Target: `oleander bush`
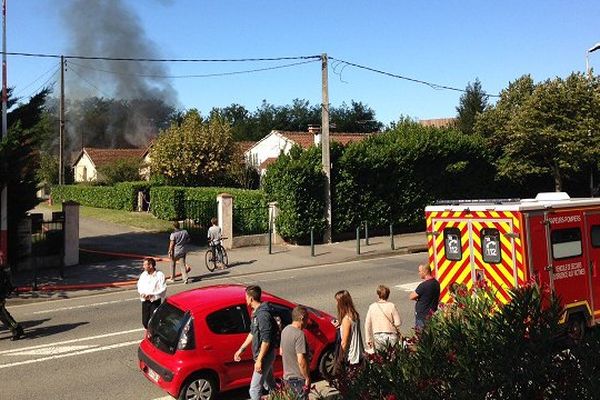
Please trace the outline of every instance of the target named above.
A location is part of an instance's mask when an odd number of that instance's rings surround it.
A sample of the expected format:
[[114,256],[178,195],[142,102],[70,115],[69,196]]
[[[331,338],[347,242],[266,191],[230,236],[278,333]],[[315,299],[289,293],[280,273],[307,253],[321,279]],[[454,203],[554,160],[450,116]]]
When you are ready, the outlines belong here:
[[330,383],[339,390],[341,399],[396,399],[486,399],[589,399],[598,398],[600,367],[597,362],[597,355],[600,348],[600,334],[597,330],[588,335],[581,345],[568,349],[561,337],[564,328],[559,324],[562,311],[559,300],[548,291],[541,290],[534,284],[511,291],[511,301],[500,308],[495,304],[492,291],[485,287],[457,293],[453,303],[446,305],[433,315],[424,330],[408,341],[413,344],[393,346],[369,356],[363,367],[335,377]]

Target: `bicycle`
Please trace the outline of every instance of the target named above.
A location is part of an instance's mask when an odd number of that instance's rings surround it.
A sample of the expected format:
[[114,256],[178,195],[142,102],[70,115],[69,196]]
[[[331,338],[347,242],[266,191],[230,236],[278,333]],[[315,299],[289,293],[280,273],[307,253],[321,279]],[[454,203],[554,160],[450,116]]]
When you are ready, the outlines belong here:
[[205,264],[207,269],[212,272],[217,268],[218,264],[222,265],[224,269],[229,267],[227,253],[225,249],[221,244],[221,240],[226,239],[225,236],[215,244],[209,244],[209,248],[205,254]]

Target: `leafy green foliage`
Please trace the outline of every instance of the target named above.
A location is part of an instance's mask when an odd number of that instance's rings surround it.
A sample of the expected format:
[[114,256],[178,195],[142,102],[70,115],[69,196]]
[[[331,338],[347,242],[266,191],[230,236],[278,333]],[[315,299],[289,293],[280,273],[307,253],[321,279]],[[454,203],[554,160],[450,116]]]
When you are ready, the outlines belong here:
[[280,212],[275,221],[279,234],[286,240],[299,243],[307,243],[310,239],[310,232],[313,227],[316,238],[323,234],[325,226],[324,211],[324,200],[325,176],[321,168],[321,152],[320,147],[310,147],[306,151],[295,145],[287,155],[281,154],[275,163],[269,167],[263,181],[263,187],[270,201],[277,201]]
[[[189,218],[207,226],[210,218],[216,217],[215,208],[218,194],[227,193],[233,197],[233,218],[234,230],[237,234],[264,233],[268,228],[268,219],[266,199],[264,192],[259,190],[249,190],[233,188],[204,187],[192,188],[164,186],[162,187],[152,187],[150,191],[151,207],[152,213],[158,218],[166,220],[181,220]],[[200,202],[199,207],[190,207],[186,205],[191,201]]]
[[0,141],[0,187],[7,185],[8,248],[9,261],[14,261],[19,257],[17,227],[20,220],[25,216],[26,212],[33,208],[38,202],[36,195],[38,181],[36,172],[39,167],[39,145],[40,139],[46,132],[47,127],[44,123],[44,102],[50,90],[46,89],[31,97],[27,103],[17,104],[15,99],[9,99],[8,106],[17,105],[7,114],[8,126],[7,136]]
[[109,164],[98,167],[99,176],[103,182],[109,185],[113,185],[122,182],[130,182],[139,180],[140,176],[139,172],[141,164],[140,160],[128,158],[129,159],[123,159],[117,160]]
[[[306,131],[308,126],[312,124],[321,125],[321,105],[312,105],[306,100],[294,99],[290,105],[276,106],[271,104],[264,100],[260,106],[253,112],[248,111],[243,105],[235,104],[222,108],[213,108],[211,114],[215,113],[231,123],[233,136],[236,141],[247,140],[258,141],[272,130],[297,131]],[[350,105],[343,103],[338,107],[330,107],[330,123],[335,125],[338,132],[372,132],[382,130],[383,124],[375,119],[375,112],[369,107],[361,102],[357,102],[353,100]]]
[[167,184],[177,186],[208,186],[221,184],[227,180],[227,176],[235,164],[240,164],[239,156],[236,152],[229,123],[214,113],[206,122],[196,110],[190,110],[184,117],[181,124],[173,124],[158,137],[152,147],[150,155],[152,162],[152,173],[162,175]]
[[482,88],[481,83],[477,78],[473,83],[469,83],[466,88],[466,92],[461,95],[459,102],[459,106],[456,107],[457,115],[457,126],[460,131],[466,134],[473,134],[476,117],[484,111],[487,106],[488,100],[488,96]]
[[511,291],[512,300],[500,308],[495,304],[493,292],[482,286],[471,292],[459,288],[453,303],[447,305],[434,314],[423,331],[416,336],[408,347],[396,346],[387,348],[371,356],[365,367],[346,375],[341,375],[331,382],[340,390],[342,399],[551,399],[596,398],[599,377],[596,358],[600,343],[600,335],[594,334],[579,348],[565,350],[558,339],[563,331],[559,322],[562,311],[558,298],[532,285]]
[[85,206],[101,208],[116,209],[135,212],[138,198],[138,191],[143,190],[149,190],[149,182],[123,182],[112,186],[65,185],[52,187],[51,196],[53,200],[58,203],[63,202],[68,200],[75,201]]
[[43,152],[40,155],[40,161],[39,168],[36,172],[37,180],[41,183],[48,185],[54,185],[58,184],[59,178],[59,157]]
[[553,176],[555,190],[562,190],[566,179],[574,177],[582,170],[589,172],[589,168],[597,169],[600,151],[600,80],[597,76],[589,78],[579,73],[574,73],[565,79],[557,78],[534,84],[530,76],[525,76],[510,84],[508,88],[502,92],[498,103],[484,112],[476,123],[476,130],[490,138],[491,147],[498,150],[498,171],[501,177],[523,184],[532,176]]

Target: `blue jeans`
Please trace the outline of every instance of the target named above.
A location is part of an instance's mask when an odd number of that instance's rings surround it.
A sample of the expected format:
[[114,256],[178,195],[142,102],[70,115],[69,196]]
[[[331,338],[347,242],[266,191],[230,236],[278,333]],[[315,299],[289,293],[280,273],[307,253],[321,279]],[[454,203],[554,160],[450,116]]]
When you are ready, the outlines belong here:
[[415,331],[419,331],[423,329],[425,325],[425,320],[423,319],[416,319],[415,324]]
[[299,400],[306,400],[308,399],[308,395],[309,394],[304,391],[304,385],[305,381],[304,379],[296,378],[292,378],[290,379],[286,379],[285,382],[288,386],[297,396],[296,398]]
[[275,359],[275,349],[271,349],[265,356],[262,361],[262,374],[254,371],[252,377],[249,390],[249,393],[251,400],[260,400],[263,387],[269,391],[275,389],[276,385],[273,375],[273,363]]

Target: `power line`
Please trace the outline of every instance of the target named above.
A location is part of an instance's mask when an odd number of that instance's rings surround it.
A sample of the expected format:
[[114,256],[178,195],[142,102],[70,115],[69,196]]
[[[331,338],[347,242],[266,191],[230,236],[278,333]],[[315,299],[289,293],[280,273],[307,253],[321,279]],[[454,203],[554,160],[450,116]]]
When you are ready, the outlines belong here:
[[17,96],[22,93],[28,88],[30,87],[49,73],[51,72],[56,73],[56,72],[59,67],[55,64],[28,84],[20,88],[20,90],[16,93],[13,95]]
[[[116,61],[157,62],[187,62],[194,63],[207,62],[247,62],[270,61],[295,60],[308,59],[321,59],[320,55],[295,56],[279,57],[249,58],[209,59],[181,59],[177,58],[171,59],[149,58],[123,57],[93,56],[73,55],[64,55],[65,59],[95,60]],[[33,57],[40,58],[59,58],[62,56],[57,54],[39,53],[15,52],[0,52],[0,54],[5,54],[11,56]]]
[[45,82],[40,85],[37,89],[32,92],[31,92],[26,96],[23,97],[25,98],[29,98],[37,93],[45,87],[50,86],[48,87],[53,88],[56,83],[56,80],[49,85],[48,85],[51,80],[55,78],[55,74],[59,72],[60,68],[60,66],[58,66],[54,71],[48,78]]
[[[76,69],[72,68],[69,70],[74,73],[74,74],[88,85],[99,92],[100,93],[104,95],[105,97],[110,98],[111,96],[109,95],[85,78],[78,73],[77,73]],[[70,66],[73,63],[69,63]]]
[[255,69],[237,71],[223,72],[219,73],[201,74],[171,75],[141,74],[122,72],[91,67],[76,63],[71,61],[68,65],[74,65],[80,68],[111,74],[129,76],[134,76],[150,78],[178,79],[187,78],[202,78],[226,76],[253,73],[272,70],[287,68],[319,61],[320,60],[309,60],[275,66]]
[[[437,90],[450,90],[465,93],[467,92],[467,90],[453,87],[445,85],[442,85],[426,81],[408,77],[384,71],[370,67],[350,62],[332,57],[328,57],[333,60],[334,60],[340,64],[344,64],[346,66],[352,66],[357,68],[366,70],[377,73],[383,75],[395,78],[410,81],[416,83],[423,84]],[[486,92],[486,96],[493,97],[500,97],[500,95],[494,94],[487,94]]]

